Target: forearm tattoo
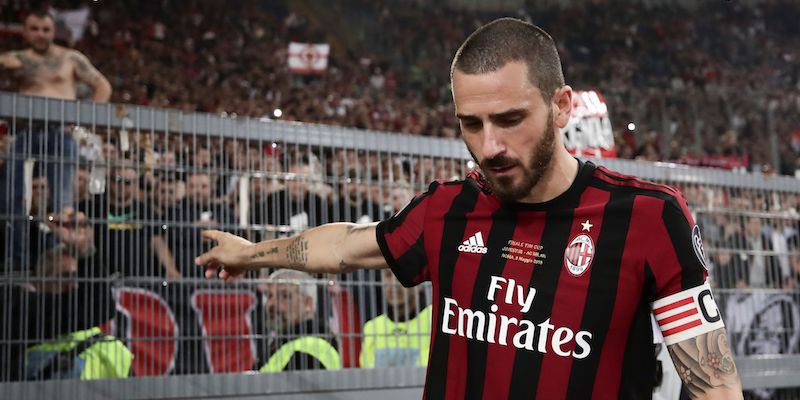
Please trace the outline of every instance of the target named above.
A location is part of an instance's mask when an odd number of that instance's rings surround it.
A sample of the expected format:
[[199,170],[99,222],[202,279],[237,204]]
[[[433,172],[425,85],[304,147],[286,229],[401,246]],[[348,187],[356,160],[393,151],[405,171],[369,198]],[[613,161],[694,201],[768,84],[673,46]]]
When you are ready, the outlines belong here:
[[266,255],[279,253],[278,252],[278,247],[272,247],[271,249],[257,252],[250,257],[251,260],[255,260],[266,256]]
[[305,267],[308,259],[308,242],[302,235],[297,237],[291,242],[287,248],[287,259],[290,267],[296,268],[301,267]]
[[730,348],[725,329],[721,328],[696,337],[668,346],[670,355],[678,373],[692,397],[700,397],[712,389],[725,388],[741,389],[732,351]]

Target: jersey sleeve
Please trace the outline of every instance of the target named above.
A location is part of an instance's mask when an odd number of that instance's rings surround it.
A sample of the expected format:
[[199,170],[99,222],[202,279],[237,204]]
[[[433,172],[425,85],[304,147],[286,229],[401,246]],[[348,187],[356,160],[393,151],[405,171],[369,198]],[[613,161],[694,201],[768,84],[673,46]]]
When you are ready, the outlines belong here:
[[684,198],[678,193],[664,201],[661,220],[652,225],[647,263],[655,281],[655,295],[651,305],[653,314],[667,345],[701,335],[724,326],[707,281],[708,274],[700,230],[689,211]]
[[417,196],[399,212],[393,216],[379,223],[376,230],[378,244],[385,259],[400,283],[406,287],[412,287],[430,279],[430,273],[424,243],[424,231],[427,208],[439,184],[435,181],[425,193]]

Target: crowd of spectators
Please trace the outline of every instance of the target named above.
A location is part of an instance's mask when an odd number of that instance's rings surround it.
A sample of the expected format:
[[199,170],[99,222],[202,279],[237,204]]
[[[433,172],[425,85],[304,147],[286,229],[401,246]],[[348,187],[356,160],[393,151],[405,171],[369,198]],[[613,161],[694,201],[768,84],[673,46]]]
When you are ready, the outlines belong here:
[[[368,1],[338,1],[323,7],[301,7],[294,3],[248,1],[232,3],[163,1],[145,4],[138,2],[92,3],[87,33],[75,46],[87,54],[109,78],[115,90],[112,101],[239,116],[274,117],[274,110],[281,109],[281,119],[432,136],[455,137],[459,134],[449,92],[448,65],[460,41],[476,27],[501,14],[448,9],[442,2],[422,1],[400,3],[394,6]],[[688,6],[685,2],[662,2],[657,6],[642,2],[591,1],[558,6],[530,5],[511,14],[539,24],[556,38],[568,82],[577,88],[600,90],[608,103],[620,157],[701,162],[705,156],[745,156],[752,169],[793,175],[798,168],[800,149],[800,63],[797,7],[787,0],[772,0],[747,3],[706,2]],[[323,76],[299,76],[290,74],[287,67],[287,45],[289,41],[334,43],[329,68]],[[24,5],[14,2],[6,3],[6,18],[17,19]],[[765,144],[773,131],[778,139],[774,146]],[[8,39],[1,49],[14,48],[18,43]],[[773,165],[773,147],[779,154],[779,165]],[[61,5],[66,8],[84,3],[72,1]],[[323,24],[332,20],[340,22],[335,26]],[[627,130],[630,121],[637,128]]]
[[[286,68],[287,41],[323,41],[331,39],[307,16],[278,2],[145,2],[92,3],[92,17],[84,39],[75,44],[110,78],[116,102],[240,116],[275,118],[274,109],[282,109],[281,119],[429,136],[458,137],[448,86],[447,64],[465,34],[495,15],[453,11],[425,2],[409,3],[401,10],[365,1],[339,2],[326,12],[341,12],[353,36],[365,39],[358,46],[333,52],[329,69],[324,76],[292,76]],[[367,222],[381,220],[401,209],[430,180],[462,177],[470,166],[462,160],[390,155],[353,149],[312,147],[288,143],[159,132],[129,132],[124,140],[118,131],[84,132],[74,186],[78,213],[65,218],[95,229],[81,235],[94,241],[92,261],[124,279],[153,278],[176,281],[200,278],[201,271],[192,260],[211,245],[200,240],[200,229],[219,228],[256,240],[291,234],[331,221]],[[622,157],[654,161],[706,155],[748,156],[753,166],[771,163],[765,131],[778,133],[781,165],[768,167],[790,175],[799,167],[800,139],[791,136],[800,128],[800,58],[796,9],[776,0],[745,7],[737,3],[723,7],[705,4],[692,11],[675,6],[650,8],[641,4],[595,1],[580,6],[521,12],[517,16],[542,24],[558,41],[568,81],[578,88],[599,89],[606,97],[615,125],[624,128],[628,121],[637,123],[636,131],[617,129],[617,150]],[[712,284],[721,289],[796,289],[800,283],[800,205],[796,194],[687,184],[680,187],[704,233]],[[64,242],[76,240],[56,224],[41,224],[47,217],[43,207],[54,185],[34,167],[29,215],[32,265],[42,265],[57,254],[37,254],[36,243],[49,234]],[[386,309],[379,272],[363,271],[343,277],[341,283],[351,288],[364,318],[374,318]],[[2,134],[0,152],[13,139]]]

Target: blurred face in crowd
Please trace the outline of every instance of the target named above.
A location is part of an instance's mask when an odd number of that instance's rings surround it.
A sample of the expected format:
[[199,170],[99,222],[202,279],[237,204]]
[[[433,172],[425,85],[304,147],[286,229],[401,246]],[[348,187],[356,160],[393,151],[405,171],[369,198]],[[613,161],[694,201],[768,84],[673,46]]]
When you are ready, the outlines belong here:
[[186,195],[193,201],[207,203],[211,201],[212,193],[211,181],[208,174],[190,174],[186,183]]
[[355,174],[351,174],[348,178],[345,178],[345,182],[342,187],[344,193],[349,201],[353,203],[358,203],[365,200],[368,196],[368,192],[369,186],[363,181],[364,177],[359,177]]
[[54,22],[52,18],[48,16],[43,18],[35,15],[30,15],[25,19],[23,29],[23,36],[25,40],[36,53],[43,53],[47,52],[54,39],[55,33]]
[[[5,156],[9,149],[10,149],[13,137],[10,135],[0,132],[0,163],[0,167],[2,167],[5,161],[1,156]],[[0,121],[0,131],[4,128],[3,121]]]
[[312,168],[307,165],[296,165],[291,168],[289,179],[287,179],[286,184],[287,189],[292,197],[296,199],[302,199],[307,195],[309,188],[309,182],[312,177]]
[[269,283],[271,284],[261,285],[259,288],[266,297],[265,302],[265,306],[268,319],[267,323],[271,325],[274,330],[280,332],[285,332],[292,327],[313,318],[314,309],[313,298],[302,293],[300,285],[292,283]]
[[[452,82],[456,114],[459,120],[463,139],[482,171],[493,191],[506,201],[519,201],[529,196],[532,190],[550,168],[556,147],[561,141],[555,127],[552,104],[546,103],[538,88],[529,81],[528,68],[523,62],[510,62],[496,71],[480,74],[467,74],[458,70],[454,72]],[[561,99],[564,91],[571,93],[566,86],[554,94],[554,101]],[[569,117],[559,114],[559,127],[565,125]]]
[[163,152],[159,154],[158,160],[158,164],[162,166],[173,166],[177,165],[177,159],[174,151],[168,151],[167,152]]
[[747,219],[745,227],[745,235],[749,238],[759,238],[762,234],[762,223],[760,218],[755,217],[751,217]]
[[382,270],[383,286],[383,291],[385,300],[390,307],[399,307],[409,310],[415,308],[416,306],[419,294],[419,288],[405,288],[399,283],[391,270],[389,268]]
[[79,168],[76,172],[74,179],[74,185],[75,189],[76,199],[80,201],[84,201],[88,199],[90,194],[89,192],[90,170],[83,168]]
[[224,147],[225,148],[226,156],[230,158],[238,156],[240,153],[240,148],[241,146],[239,142],[235,140],[230,140],[225,142]]
[[792,272],[792,275],[796,277],[800,277],[800,247],[796,247],[793,249],[789,249],[790,252],[794,252],[795,254],[790,255],[789,260],[790,258],[790,264]]
[[264,198],[268,193],[270,186],[268,181],[266,177],[262,175],[252,176],[250,182],[250,194],[253,199],[259,200]]
[[195,167],[207,167],[211,165],[211,153],[209,149],[201,148],[197,150],[193,159],[193,163]]
[[109,195],[110,203],[115,206],[127,206],[132,204],[135,198],[138,182],[138,175],[135,169],[131,168],[118,168],[113,170],[109,184]]
[[119,159],[119,151],[116,145],[109,143],[104,143],[102,147],[103,155],[107,161],[113,161]]
[[393,188],[391,192],[391,198],[392,208],[395,213],[398,212],[410,202],[413,197],[413,192],[407,187],[402,186]]
[[47,205],[50,197],[49,192],[48,181],[46,177],[35,177],[32,181],[31,215],[42,215],[47,212]]
[[251,170],[262,171],[266,169],[265,165],[267,162],[267,158],[263,156],[261,151],[257,148],[249,148],[247,155],[248,164],[249,162],[248,169]]
[[174,205],[177,201],[177,183],[174,181],[164,179],[166,180],[159,180],[153,192],[153,200],[156,205],[163,208]]

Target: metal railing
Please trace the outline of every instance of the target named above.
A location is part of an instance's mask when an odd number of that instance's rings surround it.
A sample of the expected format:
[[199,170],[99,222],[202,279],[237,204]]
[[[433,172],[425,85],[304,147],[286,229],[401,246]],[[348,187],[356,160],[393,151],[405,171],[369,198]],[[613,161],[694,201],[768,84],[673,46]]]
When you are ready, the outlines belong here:
[[[137,398],[253,396],[265,393],[285,396],[317,391],[419,389],[425,376],[413,367],[423,358],[413,352],[396,352],[377,361],[377,370],[361,369],[365,322],[390,312],[416,316],[432,299],[429,286],[400,293],[397,284],[379,271],[361,271],[343,276],[269,276],[267,271],[227,285],[204,279],[192,259],[210,246],[199,237],[201,229],[220,228],[256,241],[290,234],[331,221],[378,221],[397,211],[433,180],[463,176],[473,165],[461,141],[346,129],[328,126],[218,116],[136,106],[73,102],[0,93],[0,118],[8,127],[8,135],[0,136],[2,245],[0,249],[3,312],[0,324],[0,385],[22,396],[39,397],[52,393]],[[800,180],[667,164],[605,159],[595,162],[624,173],[675,186],[683,192],[703,233],[711,277],[745,386],[757,396],[791,396],[800,379],[800,251],[798,247]],[[260,380],[227,372],[255,372],[266,367],[276,346],[310,334],[335,345],[341,372],[283,372],[284,378]],[[78,382],[75,375],[74,356],[96,345],[110,347],[115,365],[130,364],[119,371],[99,368],[84,378],[132,377]],[[297,371],[320,366],[307,358],[288,361]],[[103,332],[87,339],[63,336],[95,327]],[[413,340],[426,338],[431,328],[418,319]],[[41,344],[54,346],[80,344],[61,356]],[[374,333],[372,339],[392,337],[386,333]]]

